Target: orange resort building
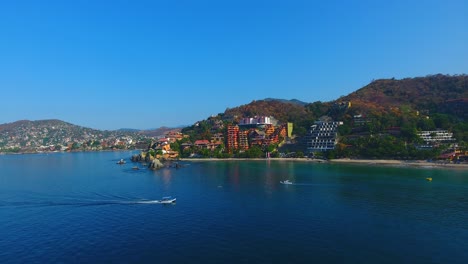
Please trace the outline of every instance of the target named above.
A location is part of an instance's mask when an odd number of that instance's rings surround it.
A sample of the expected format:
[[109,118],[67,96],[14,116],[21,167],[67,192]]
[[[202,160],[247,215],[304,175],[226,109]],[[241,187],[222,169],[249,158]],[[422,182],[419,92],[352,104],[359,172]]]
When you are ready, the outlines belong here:
[[233,150],[238,149],[239,133],[239,126],[235,125],[229,125],[227,131],[228,129],[227,136],[227,148],[229,153],[232,153]]
[[278,144],[287,137],[288,133],[287,131],[288,125],[286,124],[275,127],[274,125],[270,124],[262,124],[262,126],[254,127],[248,127],[242,126],[242,130],[238,125],[232,125],[228,126],[227,131],[227,149],[230,154],[235,150],[248,150],[252,146],[256,145],[264,147],[273,144]]
[[307,137],[307,151],[310,153],[319,152],[323,152],[329,150],[333,150],[338,142],[337,133],[338,126],[343,125],[343,122],[340,121],[336,122],[316,121],[311,127]]

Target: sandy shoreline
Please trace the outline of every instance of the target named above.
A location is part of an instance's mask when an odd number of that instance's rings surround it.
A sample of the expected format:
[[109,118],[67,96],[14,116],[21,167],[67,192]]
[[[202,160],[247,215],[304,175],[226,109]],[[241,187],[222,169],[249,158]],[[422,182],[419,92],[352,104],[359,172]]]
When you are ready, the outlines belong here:
[[468,170],[468,164],[465,163],[461,164],[448,163],[436,162],[428,162],[424,160],[408,160],[410,161],[404,160],[375,160],[353,159],[335,159],[330,161],[332,163],[360,164],[373,165],[383,165],[403,167],[406,166],[416,167],[429,168],[448,168]]
[[413,160],[409,161],[403,160],[385,160],[355,159],[334,159],[325,161],[325,160],[305,158],[269,158],[271,159],[261,158],[252,159],[246,158],[238,158],[240,159],[232,158],[219,159],[215,158],[184,158],[179,161],[211,162],[222,161],[265,161],[269,160],[278,161],[285,161],[304,162],[319,163],[342,164],[372,165],[379,165],[401,167],[406,167],[437,168],[444,168],[457,169],[468,170],[468,164],[464,163],[465,164],[442,163],[434,162],[429,162],[422,160]]

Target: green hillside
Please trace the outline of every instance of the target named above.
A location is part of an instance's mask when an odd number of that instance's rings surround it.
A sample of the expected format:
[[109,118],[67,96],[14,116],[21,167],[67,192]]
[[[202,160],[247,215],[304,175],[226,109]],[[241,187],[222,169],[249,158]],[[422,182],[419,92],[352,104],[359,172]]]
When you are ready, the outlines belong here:
[[329,155],[365,157],[405,158],[412,157],[424,158],[434,156],[446,150],[444,146],[424,152],[418,151],[416,146],[422,142],[417,135],[418,131],[434,130],[441,129],[453,132],[456,143],[465,148],[468,141],[468,75],[451,76],[438,74],[424,77],[408,78],[400,80],[390,79],[376,80],[352,93],[331,102],[315,102],[303,105],[287,100],[273,99],[257,100],[247,104],[228,109],[223,113],[205,120],[198,122],[193,126],[184,129],[183,132],[190,134],[193,139],[209,139],[213,132],[221,132],[226,133],[225,127],[229,124],[237,124],[242,117],[265,116],[274,116],[280,123],[291,122],[295,124],[293,134],[296,138],[295,142],[299,145],[303,143],[310,127],[317,120],[324,117],[337,121],[343,121],[344,125],[339,128],[340,143],[335,151]]

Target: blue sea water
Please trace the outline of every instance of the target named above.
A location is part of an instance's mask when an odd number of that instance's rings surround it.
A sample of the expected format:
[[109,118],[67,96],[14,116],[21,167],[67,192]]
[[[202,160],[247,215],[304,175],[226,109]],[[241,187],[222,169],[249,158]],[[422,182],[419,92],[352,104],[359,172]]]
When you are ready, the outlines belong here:
[[[128,161],[132,152],[99,152],[95,153],[68,153],[0,156],[0,263],[468,263],[468,172],[464,170],[453,170],[422,168],[319,164],[303,162],[275,161],[182,162],[187,166],[179,169],[170,168],[154,171],[145,169],[131,170],[134,165]],[[149,204],[145,202],[170,195],[176,197],[176,205]],[[116,165],[119,158],[127,158],[127,165]],[[290,179],[294,185],[281,185],[280,180]],[[433,182],[425,181],[426,177],[433,177]]]

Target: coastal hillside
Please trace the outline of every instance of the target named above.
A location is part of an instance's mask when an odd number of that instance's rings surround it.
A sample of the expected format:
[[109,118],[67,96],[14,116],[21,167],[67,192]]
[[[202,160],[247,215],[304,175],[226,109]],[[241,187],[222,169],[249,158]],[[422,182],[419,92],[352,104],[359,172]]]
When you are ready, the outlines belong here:
[[[309,127],[322,116],[328,116],[336,120],[352,122],[353,116],[366,116],[374,119],[390,115],[392,119],[399,118],[410,113],[416,113],[422,116],[436,118],[437,124],[440,128],[448,129],[453,128],[453,124],[462,121],[466,121],[468,117],[468,75],[457,75],[453,76],[440,74],[423,77],[409,78],[400,80],[392,79],[384,79],[376,80],[352,93],[329,102],[316,102],[304,104],[298,103],[293,100],[269,99],[252,101],[251,103],[228,109],[224,112],[224,119],[233,121],[237,118],[253,116],[273,116],[280,122],[294,122],[296,135],[304,135]],[[387,123],[388,126],[400,126],[399,122]]]
[[[403,129],[404,141],[415,137],[416,131],[440,129],[451,130],[459,142],[468,141],[468,126],[467,122],[468,102],[468,75],[444,75],[438,74],[424,77],[406,78],[401,80],[391,79],[384,79],[376,80],[352,93],[329,102],[315,102],[304,104],[297,100],[268,99],[260,100],[255,100],[247,104],[225,110],[225,112],[202,121],[197,122],[192,126],[187,127],[182,131],[193,135],[193,139],[210,139],[210,131],[222,132],[221,123],[238,123],[242,117],[267,116],[272,116],[280,123],[290,122],[294,124],[293,135],[300,138],[305,136],[313,123],[322,118],[326,118],[338,121],[343,121],[344,125],[340,129],[340,135],[344,137],[357,137],[375,134],[386,134],[389,129]],[[398,131],[397,136],[401,136]]]
[[111,149],[115,148],[120,149],[126,149],[134,147],[137,142],[145,139],[145,136],[133,132],[119,131],[104,131],[78,126],[59,120],[40,120],[36,121],[22,120],[11,123],[0,124],[0,152],[29,152],[63,150],[94,150]]
[[438,74],[424,77],[410,78],[406,78],[401,80],[391,79],[382,79],[374,81],[362,88],[338,100],[343,101],[351,101],[354,107],[366,112],[375,110],[386,111],[395,107],[408,107],[426,114],[437,113],[443,113],[452,114],[460,118],[466,118],[467,108],[459,108],[457,103],[465,103],[468,98],[468,75],[457,75],[453,76]]

